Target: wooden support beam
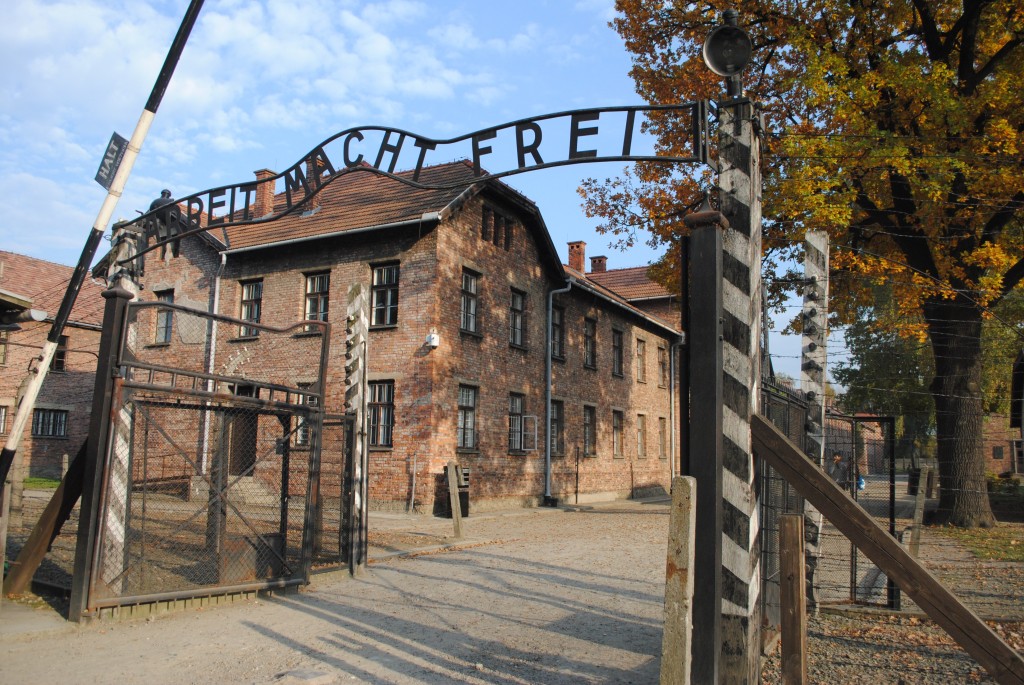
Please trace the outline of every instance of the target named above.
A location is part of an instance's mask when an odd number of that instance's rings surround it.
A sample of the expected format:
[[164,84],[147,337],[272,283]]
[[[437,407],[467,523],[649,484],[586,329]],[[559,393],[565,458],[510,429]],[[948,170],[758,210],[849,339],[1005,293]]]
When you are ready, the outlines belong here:
[[688,685],[691,681],[691,653],[693,626],[692,607],[694,588],[694,553],[696,510],[695,490],[697,481],[692,477],[678,476],[672,480],[672,497],[668,546],[666,565],[665,611],[660,679],[661,685]]
[[914,558],[820,468],[808,459],[798,447],[761,415],[753,415],[751,425],[754,452],[774,468],[905,592],[1001,685],[1024,685],[1024,659]]
[[462,538],[462,521],[461,510],[458,492],[459,481],[457,472],[458,464],[453,460],[448,462],[447,467],[447,478],[449,494],[449,499],[454,529],[454,538],[458,539]]
[[783,685],[804,685],[808,682],[807,663],[807,638],[804,545],[804,514],[783,514],[780,518],[781,639],[781,664]]
[[85,442],[70,464],[61,482],[48,503],[17,558],[12,564],[3,583],[3,595],[14,595],[23,593],[29,586],[31,580],[53,542],[59,534],[63,525],[68,519],[75,505],[81,496],[85,461]]

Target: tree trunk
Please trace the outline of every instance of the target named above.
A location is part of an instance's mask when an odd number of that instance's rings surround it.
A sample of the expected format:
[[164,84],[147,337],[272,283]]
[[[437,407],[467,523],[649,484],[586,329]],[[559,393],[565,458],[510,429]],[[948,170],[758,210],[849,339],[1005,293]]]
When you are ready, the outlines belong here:
[[990,506],[986,485],[982,435],[983,427],[981,324],[981,314],[978,305],[958,296],[954,301],[931,300],[925,304],[924,310],[935,359],[935,376],[931,388],[935,404],[937,436],[937,458],[939,470],[940,496],[937,522],[966,528],[995,526],[995,520]]

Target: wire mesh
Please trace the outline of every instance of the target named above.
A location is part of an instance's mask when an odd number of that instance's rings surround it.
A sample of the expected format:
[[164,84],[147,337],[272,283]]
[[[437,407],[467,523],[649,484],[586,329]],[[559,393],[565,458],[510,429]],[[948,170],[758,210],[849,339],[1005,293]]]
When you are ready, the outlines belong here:
[[162,303],[132,303],[129,309],[120,358],[121,376],[115,382],[115,394],[90,601],[93,607],[152,597],[207,592],[213,589],[303,579],[315,537],[312,523],[322,518],[308,498],[318,491],[324,349],[330,329],[302,324],[286,329],[273,329]]

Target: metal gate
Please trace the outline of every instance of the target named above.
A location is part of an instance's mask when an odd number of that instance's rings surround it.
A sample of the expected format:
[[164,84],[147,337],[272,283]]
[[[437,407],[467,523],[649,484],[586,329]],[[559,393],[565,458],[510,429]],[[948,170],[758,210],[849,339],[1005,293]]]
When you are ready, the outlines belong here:
[[275,328],[160,302],[132,302],[111,322],[114,368],[105,368],[102,351],[98,375],[110,377],[107,420],[96,454],[102,469],[90,530],[80,531],[79,556],[86,548],[88,559],[76,559],[75,583],[87,594],[82,613],[104,607],[307,583],[319,530],[342,527],[327,509],[319,508],[325,372],[330,329],[325,322],[302,322],[286,328]]

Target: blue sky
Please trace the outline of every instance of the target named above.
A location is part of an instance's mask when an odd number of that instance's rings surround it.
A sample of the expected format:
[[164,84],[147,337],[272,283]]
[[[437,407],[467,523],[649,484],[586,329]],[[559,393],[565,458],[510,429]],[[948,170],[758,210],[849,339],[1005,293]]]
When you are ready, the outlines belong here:
[[[326,137],[360,124],[393,126],[436,138],[452,137],[521,118],[578,108],[642,104],[628,75],[631,59],[608,22],[614,17],[613,0],[384,0],[377,2],[346,0],[207,0],[117,208],[114,219],[134,217],[167,187],[178,197],[215,186],[249,180],[257,168],[285,169]],[[7,0],[0,65],[0,247],[65,264],[74,264],[106,193],[93,179],[111,132],[130,136],[186,8],[188,0]],[[510,177],[505,181],[537,202],[564,261],[567,241],[586,240],[588,255],[607,254],[610,268],[644,265],[659,256],[641,240],[626,253],[609,247],[616,237],[597,234],[595,220],[584,217],[576,190],[582,178],[616,176],[623,163],[568,166]],[[796,362],[800,343],[775,338],[772,342],[777,367],[799,377]]]

